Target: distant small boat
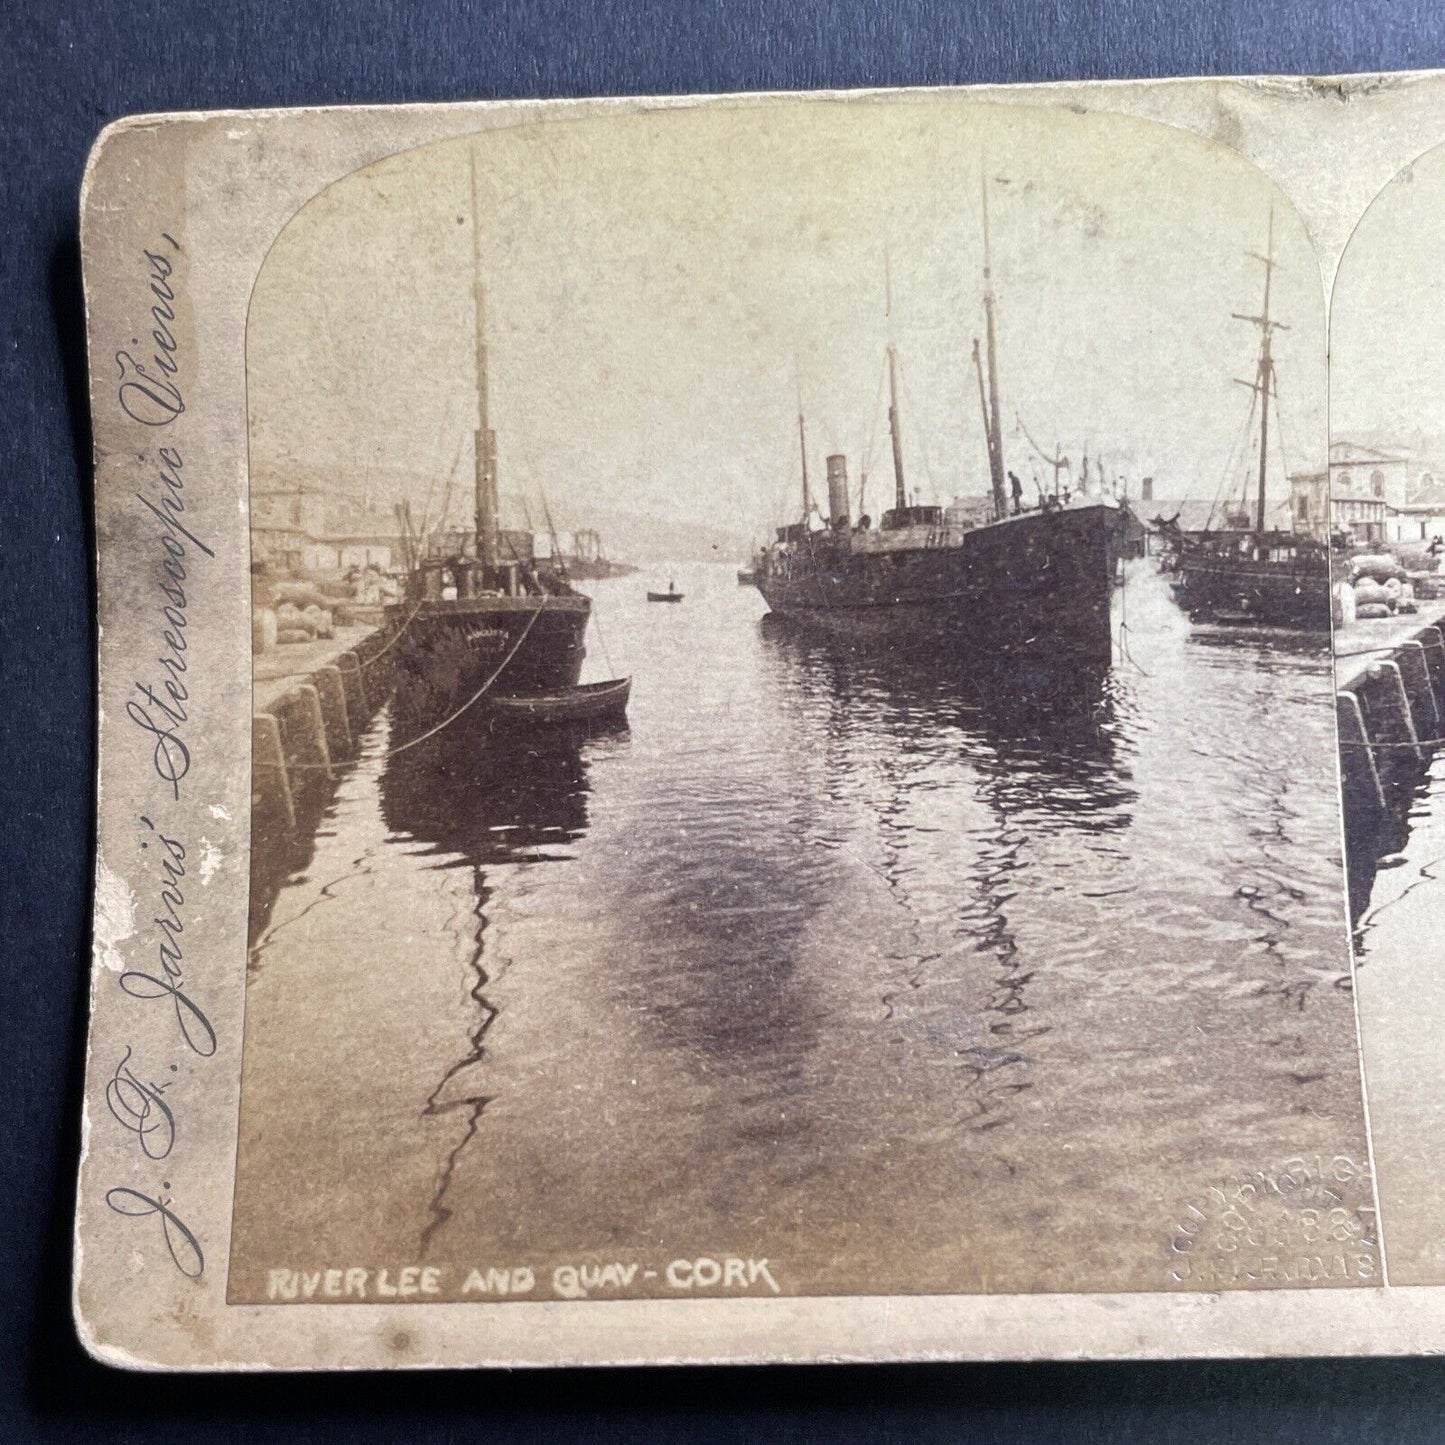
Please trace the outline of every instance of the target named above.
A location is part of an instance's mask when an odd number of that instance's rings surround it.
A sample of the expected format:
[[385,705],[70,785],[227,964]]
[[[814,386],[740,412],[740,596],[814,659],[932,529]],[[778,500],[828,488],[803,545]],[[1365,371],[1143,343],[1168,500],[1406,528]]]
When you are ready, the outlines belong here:
[[620,719],[625,713],[630,693],[631,677],[626,677],[551,692],[511,696],[500,696],[490,699],[490,709],[507,717],[541,723],[560,723],[606,719]]
[[647,591],[647,598],[648,602],[677,603],[683,600],[684,594],[676,590],[674,582],[670,581],[668,590],[664,592]]

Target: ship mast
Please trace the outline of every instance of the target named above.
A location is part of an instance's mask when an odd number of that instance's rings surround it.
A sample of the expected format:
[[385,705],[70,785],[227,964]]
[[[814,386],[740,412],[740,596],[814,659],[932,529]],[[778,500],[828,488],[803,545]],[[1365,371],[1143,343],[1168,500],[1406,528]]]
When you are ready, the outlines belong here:
[[798,410],[797,416],[800,447],[802,494],[803,509],[802,514],[803,523],[806,530],[812,507],[808,470],[808,458],[805,419],[803,409],[800,376],[797,380]]
[[1273,257],[1273,205],[1271,201],[1269,212],[1266,254],[1247,253],[1264,265],[1265,273],[1261,312],[1257,315],[1233,313],[1234,318],[1260,327],[1261,342],[1255,380],[1238,382],[1256,393],[1260,400],[1260,444],[1255,524],[1256,548],[1261,551],[1266,518],[1266,498],[1269,403],[1275,386],[1271,336],[1276,329],[1289,329],[1270,316],[1272,276],[1276,263]]
[[486,569],[496,568],[498,559],[498,494],[496,437],[491,425],[488,355],[481,241],[477,197],[477,169],[474,149],[470,149],[471,207],[474,271],[473,279],[475,364],[478,422],[474,440],[475,494],[475,522],[478,557]]
[[[1000,418],[995,319],[995,300],[992,281],[987,182],[986,175],[980,174],[984,254],[983,265],[985,328],[988,397],[985,409],[985,419],[992,490],[996,520],[1001,520],[1007,515],[1007,507]],[[978,347],[975,341],[975,363],[978,364]],[[982,392],[983,377],[980,369],[980,388]]]
[[892,306],[891,273],[887,252],[885,252],[885,300],[890,336],[886,350],[889,386],[889,422],[895,480],[895,506],[901,513],[908,507],[904,475],[898,394],[896,346],[891,338],[891,312]]

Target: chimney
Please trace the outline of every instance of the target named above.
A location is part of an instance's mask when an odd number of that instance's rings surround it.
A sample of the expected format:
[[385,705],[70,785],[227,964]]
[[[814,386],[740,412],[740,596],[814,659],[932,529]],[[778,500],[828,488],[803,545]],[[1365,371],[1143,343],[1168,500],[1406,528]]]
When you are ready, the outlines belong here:
[[849,519],[849,498],[846,457],[841,454],[827,456],[826,465],[830,523],[835,527],[846,525]]

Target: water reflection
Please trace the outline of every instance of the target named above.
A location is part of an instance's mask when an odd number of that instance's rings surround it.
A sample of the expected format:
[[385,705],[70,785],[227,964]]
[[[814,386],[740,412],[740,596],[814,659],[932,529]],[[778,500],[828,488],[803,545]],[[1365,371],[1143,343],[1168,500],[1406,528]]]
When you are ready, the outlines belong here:
[[1356,955],[1360,962],[1376,945],[1375,935],[1384,916],[1396,910],[1401,901],[1436,881],[1440,866],[1440,829],[1436,821],[1445,773],[1445,753],[1437,749],[1413,777],[1407,774],[1407,784],[1386,792],[1387,806],[1379,810],[1374,797],[1351,799],[1348,774],[1345,779],[1346,858],[1348,867],[1351,919],[1355,932]]
[[[1412,872],[1421,853],[1414,841],[1415,831],[1427,826],[1439,791],[1439,751],[1432,751],[1424,758],[1417,758],[1412,750],[1384,748],[1375,754],[1371,771],[1342,765],[1341,773],[1350,918],[1354,928],[1357,957],[1364,951],[1368,934],[1380,909],[1392,907],[1404,888],[1408,892],[1416,883],[1402,884],[1393,874],[1402,867]],[[1342,738],[1341,747],[1352,748],[1356,744]],[[1384,806],[1380,806],[1376,780],[1383,794]]]
[[[903,959],[901,986],[883,993],[884,1021],[905,1036],[922,1031],[924,1045],[951,1064],[962,1085],[956,1125],[981,1132],[1009,1124],[1017,1098],[1034,1088],[1035,1047],[1052,1026],[1031,1019],[1031,987],[1043,963],[1025,959],[1010,910],[1034,840],[1041,833],[1120,834],[1129,828],[1134,797],[1127,727],[1138,707],[1130,688],[1113,670],[1016,660],[1003,664],[858,647],[793,628],[770,615],[760,622],[760,636],[782,671],[780,704],[796,688],[824,699],[829,766],[824,791],[834,806],[846,806],[864,775],[881,839],[880,873],[900,907],[913,914],[918,953]],[[982,805],[982,819],[959,829],[958,795]],[[920,851],[935,877],[918,877]]]
[[[324,786],[309,786],[294,797],[295,827],[290,827],[278,811],[253,811],[250,853],[250,876],[248,900],[248,942],[253,951],[270,924],[275,904],[284,887],[304,881],[316,855],[319,843],[332,835],[335,808],[329,775]],[[344,775],[350,769],[337,769]]]
[[481,869],[496,863],[555,861],[567,857],[566,846],[582,837],[587,829],[589,784],[584,751],[589,740],[587,732],[555,727],[522,733],[451,730],[388,758],[378,781],[382,815],[393,835],[419,843],[438,855],[449,855],[449,865]]
[[1295,659],[1322,663],[1333,661],[1330,638],[1316,633],[1278,629],[1195,624],[1190,633],[1191,646],[1199,648],[1222,648],[1235,655],[1248,656],[1261,665],[1267,665],[1271,658],[1282,660]]
[[591,735],[586,729],[561,727],[518,730],[455,729],[388,757],[378,782],[382,818],[397,841],[421,846],[422,856],[435,855],[438,867],[472,869],[470,982],[467,990],[474,1014],[461,1052],[440,1076],[422,1108],[424,1117],[457,1112],[464,1118],[463,1133],[441,1163],[419,1244],[425,1255],[437,1230],[452,1216],[447,1199],[457,1164],[477,1132],[483,1111],[492,1098],[485,1079],[486,1037],[500,1010],[487,994],[493,975],[487,964],[488,905],[492,896],[487,871],[495,866],[563,862],[587,830],[589,782],[584,752]]
[[1026,810],[1058,826],[1127,828],[1132,798],[1124,720],[1135,712],[1135,700],[1114,669],[1091,667],[1068,668],[1023,660],[989,666],[946,655],[926,660],[885,650],[858,649],[786,626],[770,615],[759,624],[762,640],[794,675],[784,684],[815,690],[829,698],[827,730],[832,739],[858,739],[882,753],[943,749],[997,783],[993,799],[1002,811]]

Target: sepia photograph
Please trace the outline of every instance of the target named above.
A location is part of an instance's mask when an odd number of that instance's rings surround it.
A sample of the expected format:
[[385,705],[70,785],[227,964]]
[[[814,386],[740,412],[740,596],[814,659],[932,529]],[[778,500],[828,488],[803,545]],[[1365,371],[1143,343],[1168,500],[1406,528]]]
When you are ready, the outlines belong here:
[[1332,299],[1330,505],[1335,538],[1339,624],[1335,637],[1342,789],[1364,1055],[1392,1283],[1445,1284],[1445,1234],[1438,1223],[1445,1192],[1439,1161],[1445,1148],[1445,1085],[1439,1065],[1445,998],[1439,971],[1438,919],[1445,896],[1439,874],[1445,836],[1440,745],[1445,739],[1445,574],[1445,411],[1439,382],[1445,373],[1445,254],[1437,220],[1445,209],[1445,153],[1436,147],[1400,173],[1362,217],[1341,262]]
[[[397,150],[316,190],[276,235],[255,278],[244,323],[252,712],[248,928],[239,1117],[225,1297],[234,1305],[1227,1291],[1378,1286],[1382,1265],[1356,1016],[1352,929],[1368,976],[1384,891],[1429,875],[1428,823],[1407,830],[1383,791],[1423,767],[1439,710],[1382,763],[1378,689],[1336,674],[1330,643],[1424,607],[1439,556],[1418,411],[1378,407],[1402,361],[1396,326],[1360,361],[1354,402],[1329,389],[1321,263],[1292,201],[1238,151],[1173,126],[1056,103],[1002,105],[942,94],[840,105],[819,98],[535,121]],[[1368,792],[1371,858],[1341,835],[1341,756],[1346,799]],[[1403,249],[1434,286],[1423,212]],[[1352,697],[1371,747],[1336,750]],[[1445,674],[1439,631],[1426,646],[1426,688]],[[1413,699],[1415,661],[1387,663]]]

